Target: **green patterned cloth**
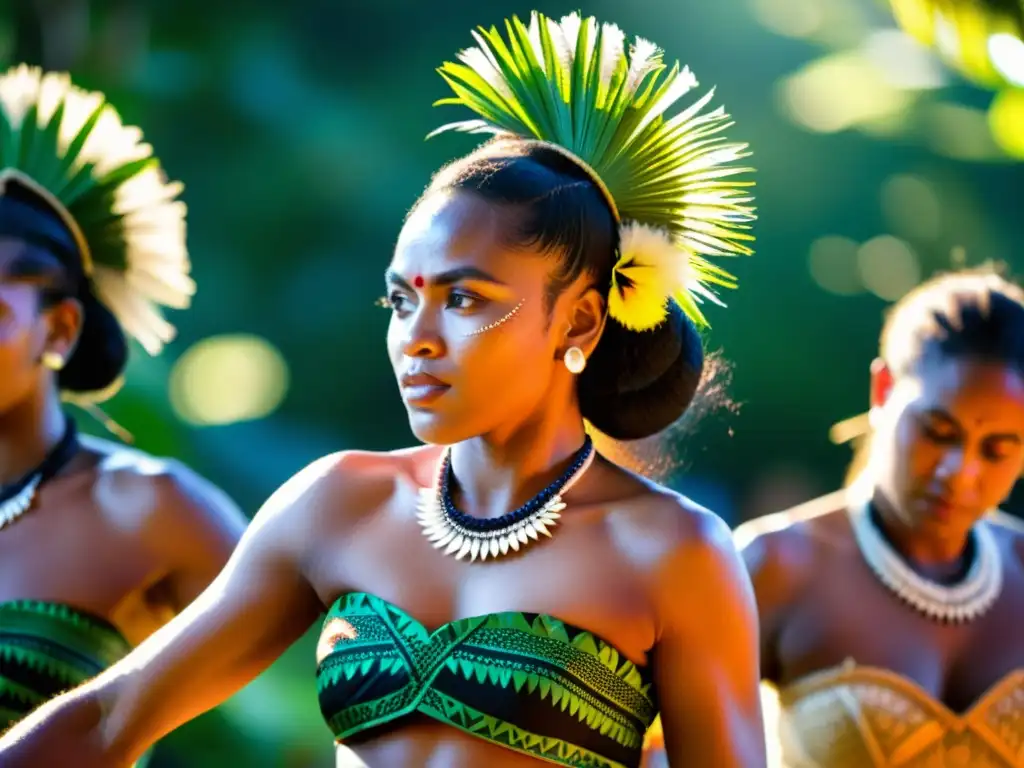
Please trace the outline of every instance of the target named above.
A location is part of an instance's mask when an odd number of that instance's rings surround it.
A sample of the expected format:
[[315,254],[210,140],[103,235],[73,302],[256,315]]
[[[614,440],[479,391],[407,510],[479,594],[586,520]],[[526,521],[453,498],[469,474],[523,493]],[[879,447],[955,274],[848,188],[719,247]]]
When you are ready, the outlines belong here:
[[[46,701],[93,678],[128,654],[133,648],[116,628],[106,620],[59,603],[23,600],[0,603],[0,733]],[[145,768],[153,755],[150,751],[136,762],[132,768]]]
[[453,621],[431,633],[410,616],[384,600],[365,593],[349,593],[331,606],[321,633],[317,679],[321,712],[339,741],[380,726],[397,726],[401,718],[418,712],[493,743],[558,765],[594,768],[621,768],[640,765],[644,735],[658,713],[647,668],[638,667],[596,636],[545,615],[515,612],[499,613]]
[[49,699],[88,680],[118,661],[131,650],[131,646],[111,624],[63,605],[33,601],[0,602],[0,732]]

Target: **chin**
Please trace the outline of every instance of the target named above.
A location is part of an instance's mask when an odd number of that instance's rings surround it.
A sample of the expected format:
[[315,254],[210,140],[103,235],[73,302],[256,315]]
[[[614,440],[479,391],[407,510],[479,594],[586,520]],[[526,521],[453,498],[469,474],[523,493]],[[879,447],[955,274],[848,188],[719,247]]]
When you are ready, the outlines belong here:
[[449,417],[442,416],[436,412],[411,409],[408,412],[410,429],[416,438],[425,444],[444,445],[451,445],[468,439],[474,435],[467,433],[464,424],[457,422]]
[[971,528],[976,521],[974,516],[963,511],[959,510],[954,511],[942,508],[937,509],[925,504],[925,508],[916,516],[918,527],[940,537],[959,537]]

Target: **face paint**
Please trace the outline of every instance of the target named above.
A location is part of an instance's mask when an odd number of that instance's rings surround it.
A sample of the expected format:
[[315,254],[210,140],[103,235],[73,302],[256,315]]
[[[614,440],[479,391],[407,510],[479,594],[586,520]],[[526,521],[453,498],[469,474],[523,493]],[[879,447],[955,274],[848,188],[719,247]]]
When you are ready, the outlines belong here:
[[525,301],[525,299],[519,302],[516,306],[501,318],[478,329],[465,335],[477,335],[493,329],[503,324],[512,318],[519,310]]

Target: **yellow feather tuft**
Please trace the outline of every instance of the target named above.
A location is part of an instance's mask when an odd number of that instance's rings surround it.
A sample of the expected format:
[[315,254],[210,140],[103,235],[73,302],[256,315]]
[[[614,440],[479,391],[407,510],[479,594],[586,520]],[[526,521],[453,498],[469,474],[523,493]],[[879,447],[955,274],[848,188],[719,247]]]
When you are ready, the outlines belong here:
[[622,226],[620,238],[620,256],[613,270],[612,287],[609,296],[609,315],[632,332],[650,330],[661,324],[667,317],[668,302],[686,288],[691,281],[689,277],[690,252],[672,241],[667,231],[630,221]]

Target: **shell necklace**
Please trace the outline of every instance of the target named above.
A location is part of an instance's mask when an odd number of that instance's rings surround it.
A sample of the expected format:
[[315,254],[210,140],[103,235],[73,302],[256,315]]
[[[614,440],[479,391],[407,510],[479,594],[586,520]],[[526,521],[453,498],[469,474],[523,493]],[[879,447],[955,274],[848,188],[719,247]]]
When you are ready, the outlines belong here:
[[76,423],[67,416],[65,431],[61,439],[50,451],[39,465],[28,473],[20,480],[0,490],[0,530],[14,522],[30,509],[40,485],[58,473],[73,456],[78,448]]
[[434,487],[420,489],[417,517],[423,533],[437,549],[444,548],[444,555],[453,555],[460,560],[468,556],[470,561],[492,559],[506,555],[539,540],[539,535],[551,536],[549,528],[554,527],[566,506],[561,497],[583,476],[597,455],[589,434],[567,470],[551,484],[521,507],[501,517],[490,519],[480,519],[464,514],[455,508],[451,494],[451,484],[453,477],[450,448],[446,449],[441,460],[438,481]]
[[862,555],[877,578],[902,601],[932,620],[948,623],[965,623],[980,617],[992,607],[1001,592],[1003,577],[1000,551],[987,522],[979,521],[971,530],[969,548],[972,552],[972,561],[967,574],[959,583],[947,586],[924,578],[910,567],[884,536],[871,516],[869,503],[863,502],[849,507],[849,514],[856,541]]

